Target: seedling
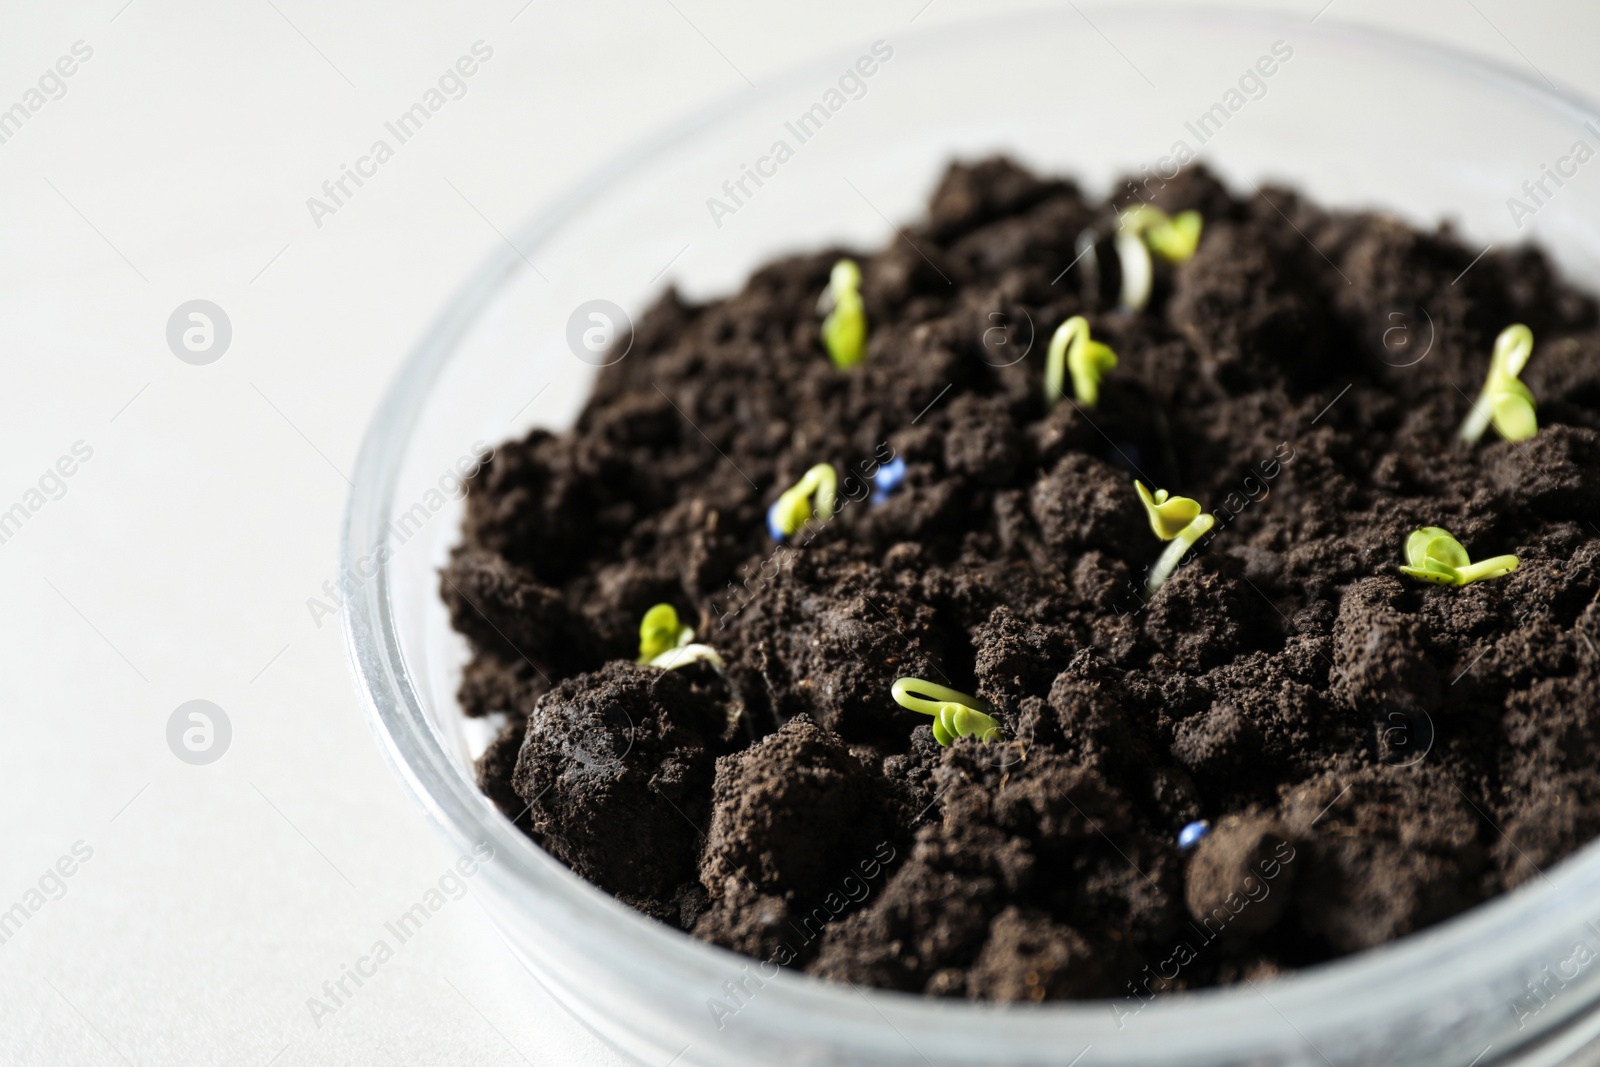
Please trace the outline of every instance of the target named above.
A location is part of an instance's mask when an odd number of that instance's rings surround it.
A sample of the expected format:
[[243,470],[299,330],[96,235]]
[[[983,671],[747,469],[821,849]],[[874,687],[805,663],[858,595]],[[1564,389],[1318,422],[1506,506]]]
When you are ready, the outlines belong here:
[[826,313],[821,328],[822,339],[835,366],[841,369],[849,369],[860,363],[864,357],[867,335],[867,324],[864,306],[859,290],[861,275],[858,265],[851,259],[841,259],[832,267],[829,283],[819,301],[819,309]]
[[780,542],[793,535],[813,515],[825,520],[831,517],[834,512],[837,495],[837,475],[832,464],[823,463],[811,467],[795,485],[781,494],[768,510],[767,519],[769,531],[774,540]]
[[682,624],[674,607],[670,604],[660,603],[649,609],[643,617],[639,630],[640,641],[638,663],[644,664],[667,651],[693,640],[694,633],[692,629]]
[[1073,316],[1056,329],[1048,348],[1045,378],[1045,400],[1047,407],[1053,409],[1063,396],[1064,377],[1070,372],[1076,399],[1084,407],[1093,407],[1097,405],[1101,378],[1117,365],[1117,357],[1109,346],[1091,339],[1089,323],[1083,316]]
[[1152,250],[1171,263],[1180,263],[1192,257],[1196,252],[1204,221],[1199,211],[1191,210],[1183,211],[1172,217],[1150,204],[1138,204],[1121,213],[1120,219],[1122,227],[1142,236]]
[[1505,328],[1496,338],[1488,376],[1476,402],[1460,430],[1460,437],[1467,445],[1477,442],[1491,423],[1504,440],[1517,441],[1531,439],[1537,432],[1535,402],[1531,392],[1518,378],[1532,352],[1534,335],[1526,325],[1515,324]]
[[1501,576],[1513,572],[1519,565],[1518,557],[1510,554],[1498,556],[1472,564],[1464,547],[1448,531],[1438,527],[1423,527],[1408,535],[1405,547],[1407,563],[1399,568],[1407,575],[1442,586],[1459,587],[1474,581]]
[[999,721],[989,714],[990,706],[980,699],[946,687],[906,676],[895,681],[892,686],[892,696],[902,707],[934,717],[933,734],[940,745],[948,746],[958,737],[976,737],[985,742],[1003,739],[1004,731]]
[[693,643],[694,630],[681,623],[675,609],[670,604],[662,603],[654,606],[646,612],[640,626],[640,653],[636,662],[664,669],[677,669],[698,661],[707,661],[720,672],[725,664],[719,654],[708,645]]
[[888,497],[898,490],[903,483],[906,473],[906,465],[903,457],[897,456],[880,467],[873,481],[873,488],[870,500],[873,505],[881,505],[887,501]]
[[1151,570],[1146,588],[1152,594],[1160,588],[1176,568],[1185,553],[1216,524],[1214,517],[1204,512],[1198,502],[1190,498],[1170,496],[1166,490],[1158,489],[1152,492],[1137,478],[1133,484],[1147,512],[1151,527],[1157,537],[1170,543]]
[[1121,213],[1115,242],[1122,270],[1122,290],[1120,300],[1123,307],[1135,311],[1141,310],[1148,302],[1154,271],[1148,250],[1152,250],[1169,262],[1178,263],[1193,257],[1197,247],[1202,227],[1202,217],[1198,211],[1183,211],[1172,217],[1150,204],[1138,204]]

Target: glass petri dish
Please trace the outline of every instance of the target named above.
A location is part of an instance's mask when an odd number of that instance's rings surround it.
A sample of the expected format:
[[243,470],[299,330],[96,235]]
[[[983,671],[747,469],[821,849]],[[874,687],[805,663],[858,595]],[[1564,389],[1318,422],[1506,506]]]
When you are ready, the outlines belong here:
[[[487,737],[460,714],[453,694],[466,653],[437,596],[437,571],[458,534],[460,477],[477,453],[533,426],[569,426],[594,380],[596,356],[572,340],[600,319],[636,316],[670,284],[694,300],[729,292],[770,256],[837,243],[872,248],[895,235],[894,222],[915,217],[947,161],[1000,152],[1103,193],[1117,177],[1169,174],[1182,145],[1244,193],[1270,181],[1294,185],[1327,206],[1380,209],[1425,226],[1449,219],[1469,243],[1540,242],[1578,286],[1600,289],[1600,177],[1569,180],[1528,214],[1507,204],[1579,140],[1600,146],[1594,107],[1522,73],[1374,32],[1243,14],[1125,9],[1032,14],[883,38],[739,94],[623,157],[523,226],[464,283],[402,366],[363,441],[342,536],[347,648],[372,727],[394,767],[455,849],[486,842],[496,854],[479,879],[480,897],[510,947],[565,1008],[622,1053],[650,1065],[842,1064],[939,1065],[1136,1065],[1561,1063],[1600,1035],[1600,967],[1574,967],[1577,945],[1599,948],[1600,854],[1593,845],[1517,891],[1397,943],[1257,985],[1163,996],[1129,1018],[1124,1000],[1001,1007],[836,985],[762,966],[644,918],[577,877],[515,829],[475,788],[470,761]],[[1526,999],[1535,980],[1546,990],[1532,1014]]]

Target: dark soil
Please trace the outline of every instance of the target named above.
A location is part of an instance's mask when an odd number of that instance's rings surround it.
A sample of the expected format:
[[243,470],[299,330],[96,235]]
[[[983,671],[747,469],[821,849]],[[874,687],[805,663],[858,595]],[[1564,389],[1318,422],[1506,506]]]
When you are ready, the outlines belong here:
[[[1600,832],[1600,326],[1594,300],[1561,284],[1539,250],[1480,250],[1382,215],[1323,211],[1285,188],[1237,199],[1202,170],[1166,184],[1154,202],[1206,218],[1197,256],[1160,274],[1149,309],[1118,313],[1114,255],[1068,269],[1079,233],[1114,216],[1074,187],[995,160],[951,168],[921,223],[875,254],[857,250],[871,332],[866,363],[837,371],[821,347],[816,303],[840,248],[771,263],[728,299],[696,307],[669,293],[639,321],[628,357],[604,371],[574,431],[506,444],[472,482],[467,527],[441,590],[476,652],[460,692],[467,713],[507,715],[506,731],[480,762],[484,790],[554,856],[640,910],[707,940],[830,979],[998,1001],[1127,996],[1263,977],[1365,949],[1428,926],[1535,877]],[[1531,326],[1537,347],[1523,377],[1540,403],[1535,440],[1460,447],[1454,436],[1484,378],[1495,334],[1514,321]],[[1131,485],[1135,473],[1213,510],[1218,527],[1148,604],[1136,592],[1159,551]],[[1094,411],[1041,402],[1048,333],[1076,312],[1120,355]],[[898,707],[889,687],[909,674],[986,697],[1014,741],[937,746],[927,718]],[[1516,552],[1520,570],[1455,590],[1399,575],[1407,532],[1444,525],[1477,557]],[[848,502],[800,544],[774,546],[765,509],[813,463],[837,466]],[[727,663],[668,672],[635,665],[640,617],[656,602],[670,602]],[[896,455],[908,465],[904,487],[876,506],[862,478]],[[1203,818],[1215,829],[1192,853],[1176,847],[1179,828]]]

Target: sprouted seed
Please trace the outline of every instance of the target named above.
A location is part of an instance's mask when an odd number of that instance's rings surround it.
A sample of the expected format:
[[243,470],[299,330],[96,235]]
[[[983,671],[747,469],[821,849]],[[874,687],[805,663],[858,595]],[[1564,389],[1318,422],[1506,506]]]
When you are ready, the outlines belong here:
[[1518,378],[1531,354],[1534,341],[1531,330],[1525,325],[1515,324],[1505,328],[1496,338],[1488,374],[1484,385],[1460,431],[1460,439],[1468,444],[1476,443],[1491,423],[1504,440],[1521,441],[1534,437],[1537,431],[1534,396]]
[[1473,564],[1464,547],[1447,531],[1439,527],[1423,527],[1409,534],[1405,546],[1407,564],[1400,567],[1401,573],[1442,586],[1459,587],[1474,581],[1501,576],[1515,571],[1519,564],[1518,556],[1509,554],[1497,556]]
[[720,672],[724,666],[724,662],[718,653],[708,645],[693,643],[694,630],[681,623],[673,605],[662,603],[654,606],[646,612],[640,626],[640,652],[636,662],[663,669],[677,669],[699,661],[708,662]]
[[767,517],[769,532],[775,541],[783,541],[794,534],[809,519],[814,516],[825,520],[833,516],[837,494],[837,474],[832,464],[822,463],[811,467],[795,485],[781,494],[768,510]]
[[1160,540],[1169,542],[1168,546],[1152,568],[1146,584],[1149,592],[1154,593],[1163,585],[1177,567],[1184,554],[1215,525],[1214,517],[1204,512],[1198,502],[1190,498],[1170,496],[1166,490],[1158,489],[1153,492],[1136,478],[1134,484],[1147,513],[1152,530]]
[[1048,348],[1045,377],[1045,400],[1047,407],[1052,409],[1062,399],[1065,377],[1070,373],[1076,400],[1085,407],[1097,406],[1101,378],[1117,365],[1117,357],[1109,346],[1091,339],[1089,323],[1083,316],[1072,316],[1054,332]]
[[693,640],[694,631],[681,623],[674,607],[666,602],[655,605],[645,613],[639,628],[640,641],[637,662],[643,664],[649,663],[658,656]]
[[934,717],[933,734],[940,745],[949,746],[958,737],[976,737],[985,743],[1004,739],[1004,731],[999,721],[989,714],[989,705],[980,699],[946,687],[915,678],[903,677],[892,683],[892,695],[896,702],[907,709]]
[[1150,250],[1172,263],[1184,262],[1195,254],[1204,220],[1198,211],[1183,211],[1172,217],[1150,204],[1138,204],[1121,213],[1115,242],[1122,270],[1121,305],[1128,310],[1141,311],[1148,302],[1153,280],[1153,267],[1150,257]]
[[829,282],[819,301],[819,308],[826,313],[821,328],[822,339],[835,366],[840,369],[851,369],[864,359],[867,336],[867,322],[860,290],[861,273],[858,265],[851,259],[841,259],[831,269]]

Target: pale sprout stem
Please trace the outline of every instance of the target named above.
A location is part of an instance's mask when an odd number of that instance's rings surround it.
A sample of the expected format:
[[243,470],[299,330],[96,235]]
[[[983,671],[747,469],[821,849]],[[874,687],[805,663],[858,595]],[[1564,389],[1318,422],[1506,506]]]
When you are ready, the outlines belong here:
[[724,669],[724,662],[718,653],[708,645],[696,643],[690,643],[668,650],[653,658],[648,665],[666,670],[678,669],[698,661],[704,661],[720,672]]
[[1501,576],[1515,571],[1520,561],[1517,556],[1508,554],[1494,557],[1457,569],[1461,584],[1465,584],[1478,580]]
[[1489,425],[1493,414],[1492,381],[1480,394],[1467,418],[1460,429],[1460,439],[1467,444],[1474,444],[1481,438]]
[[1120,303],[1124,308],[1134,311],[1141,311],[1148,303],[1153,281],[1153,263],[1148,247],[1139,233],[1132,229],[1125,227],[1116,234],[1115,244],[1121,266],[1122,284]]
[[1147,581],[1147,590],[1152,593],[1156,592],[1174,572],[1183,556],[1196,542],[1213,528],[1216,519],[1209,514],[1201,514],[1176,535],[1156,562]]

